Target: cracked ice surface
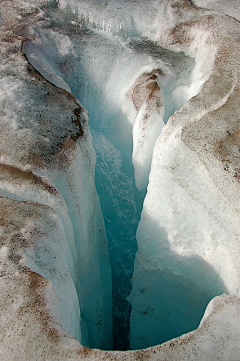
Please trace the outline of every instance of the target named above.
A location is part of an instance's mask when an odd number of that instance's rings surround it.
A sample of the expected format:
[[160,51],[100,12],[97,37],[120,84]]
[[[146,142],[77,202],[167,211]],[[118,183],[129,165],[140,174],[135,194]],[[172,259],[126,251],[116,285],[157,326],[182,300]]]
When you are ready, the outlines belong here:
[[[220,359],[239,360],[239,198],[239,130],[238,126],[239,86],[238,78],[239,66],[239,22],[210,10],[200,10],[187,1],[110,2],[93,1],[1,1],[1,159],[0,169],[1,209],[1,289],[2,293],[1,354],[4,359],[44,360],[115,359],[146,359],[199,360]],[[107,233],[114,282],[120,278],[113,286],[115,322],[128,331],[132,349],[155,345],[175,337],[180,337],[149,349],[131,352],[105,352],[80,346],[73,336],[84,345],[111,349],[111,276],[106,237]],[[95,185],[95,158],[87,123],[87,114],[77,97],[89,112],[89,122],[97,157],[96,182],[105,219],[106,233]],[[207,303],[215,296],[224,292],[229,294],[211,300],[199,327]],[[124,298],[128,310],[126,315],[120,307]],[[133,261],[136,249],[136,238],[138,250],[133,271]],[[130,319],[129,302],[132,308]]]

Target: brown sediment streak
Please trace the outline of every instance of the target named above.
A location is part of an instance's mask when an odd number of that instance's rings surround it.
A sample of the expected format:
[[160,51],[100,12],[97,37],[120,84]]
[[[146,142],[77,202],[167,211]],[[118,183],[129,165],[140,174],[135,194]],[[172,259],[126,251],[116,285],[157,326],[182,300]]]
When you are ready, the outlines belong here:
[[0,162],[0,181],[10,181],[14,183],[19,183],[17,184],[22,185],[22,182],[26,182],[38,187],[45,191],[49,192],[55,196],[60,196],[60,194],[56,188],[46,179],[33,173],[33,172],[28,170],[24,170],[15,166],[7,164],[1,164]]

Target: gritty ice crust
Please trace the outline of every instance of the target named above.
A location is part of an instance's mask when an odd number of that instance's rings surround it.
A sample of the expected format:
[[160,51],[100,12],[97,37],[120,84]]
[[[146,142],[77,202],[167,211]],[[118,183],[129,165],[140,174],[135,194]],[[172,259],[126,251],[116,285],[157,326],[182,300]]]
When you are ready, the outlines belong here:
[[137,79],[128,92],[126,97],[129,98],[128,102],[132,102],[134,110],[132,113],[131,109],[131,105],[130,103],[129,119],[133,124],[133,128],[132,132],[133,136],[133,145],[132,160],[134,167],[134,175],[137,188],[141,191],[147,188],[148,178],[150,170],[153,148],[158,137],[164,125],[163,119],[164,113],[164,107],[163,94],[161,88],[159,71],[154,69],[149,72],[141,70],[141,74]]
[[208,9],[212,9],[218,12],[225,14],[234,18],[238,20],[240,20],[240,13],[239,4],[238,0],[231,0],[231,2],[223,0],[192,0],[193,4],[199,7]]
[[[108,349],[111,345],[111,274],[104,226],[98,197],[95,190],[94,179],[95,157],[87,124],[87,113],[77,99],[55,80],[56,85],[45,79],[28,61],[23,51],[22,45],[27,37],[34,34],[30,18],[35,15],[36,22],[44,13],[32,3],[12,3],[6,2],[2,13],[1,45],[1,61],[0,65],[1,77],[1,142],[0,152],[1,168],[0,186],[1,196],[14,200],[13,208],[23,205],[33,202],[38,202],[39,207],[51,214],[42,219],[42,231],[33,235],[21,258],[24,265],[45,278],[50,280],[60,301],[61,311],[61,322],[78,340],[86,345],[94,345]],[[19,230],[21,237],[32,234],[31,227],[38,227],[32,210],[32,220],[30,216],[25,220],[26,225]],[[92,274],[91,281],[87,284],[85,274]],[[75,218],[71,218],[71,209],[77,209]],[[88,329],[90,334],[94,340],[88,338]],[[39,2],[37,6],[42,6],[45,2]],[[51,217],[55,223],[51,227]],[[93,308],[91,302],[98,303]],[[64,183],[64,192],[60,189]],[[19,32],[19,21],[22,27]],[[88,310],[95,309],[95,313]],[[9,5],[13,10],[9,11]]]
[[[81,346],[75,338],[63,327],[60,302],[52,283],[49,279],[44,278],[25,266],[25,260],[32,261],[36,271],[38,264],[43,269],[49,269],[49,261],[43,268],[43,257],[39,258],[39,248],[45,247],[49,258],[51,249],[54,251],[54,244],[61,244],[61,235],[56,235],[57,230],[56,216],[51,208],[32,202],[21,202],[1,197],[0,206],[5,212],[1,212],[1,250],[0,254],[1,266],[1,297],[0,301],[1,319],[1,338],[0,355],[2,359],[11,361],[16,359],[33,360],[132,360],[140,359],[157,360],[182,360],[189,359],[189,355],[195,360],[207,360],[216,358],[232,360],[238,360],[239,352],[239,323],[240,303],[238,298],[233,296],[222,296],[214,299],[207,310],[200,326],[197,330],[161,345],[144,350],[123,352],[106,352]],[[60,271],[53,262],[49,271],[59,273],[54,276],[62,282],[69,274],[64,268],[65,260]],[[64,296],[71,296],[71,303],[73,292]],[[68,279],[68,288],[72,286]],[[53,248],[49,249],[50,240]],[[72,313],[73,308],[68,307]],[[32,249],[32,255],[28,254]]]
[[[151,302],[154,292],[150,283],[151,277],[165,278],[167,285],[172,280],[173,284],[179,275],[178,287],[185,290],[194,282],[204,293],[216,286],[216,282],[221,281],[218,292],[224,291],[239,297],[240,272],[238,259],[239,255],[239,152],[236,137],[239,131],[237,98],[239,98],[239,49],[237,43],[239,32],[238,22],[233,19],[198,10],[185,2],[182,6],[181,21],[176,23],[174,30],[170,29],[163,35],[159,34],[159,41],[178,51],[183,51],[195,57],[197,70],[200,75],[200,87],[190,100],[170,118],[158,139],[154,149],[148,188],[137,233],[138,247],[133,278],[133,289],[130,298],[132,304],[131,335],[131,346],[137,348],[148,339],[148,344],[156,341],[153,336],[145,332],[145,327],[156,329],[158,325],[155,319],[155,313],[160,314],[162,309],[157,303]],[[163,300],[167,291],[174,298],[174,291],[167,288],[163,290],[159,280],[159,292]],[[204,275],[203,268],[212,266],[209,270],[208,282],[203,283]],[[178,306],[184,314],[184,303],[179,294]],[[163,328],[169,316],[163,312]],[[138,313],[142,313],[142,322],[140,320]],[[143,306],[147,304],[152,306],[148,309]],[[181,7],[176,6],[176,14]],[[166,297],[166,305],[170,302]],[[206,46],[201,43],[206,41]],[[205,36],[200,38],[201,33]]]
[[[199,328],[194,331],[161,345],[144,350],[124,352],[106,352],[81,346],[76,339],[63,328],[61,317],[61,309],[58,297],[62,297],[54,282],[60,286],[68,279],[72,305],[68,308],[78,314],[78,309],[75,303],[74,288],[71,279],[74,279],[73,263],[66,244],[66,234],[68,234],[68,241],[72,237],[74,225],[65,226],[70,220],[67,214],[65,224],[61,212],[65,214],[67,201],[58,191],[57,187],[67,183],[72,190],[67,189],[69,204],[73,206],[75,189],[74,180],[75,174],[79,172],[79,165],[83,154],[75,144],[75,140],[71,141],[71,136],[80,130],[71,123],[71,117],[77,118],[74,109],[80,105],[71,103],[74,99],[70,97],[66,103],[67,112],[70,116],[62,119],[58,112],[54,111],[57,121],[62,120],[72,127],[69,138],[64,139],[64,146],[58,149],[58,140],[50,155],[48,145],[45,149],[43,144],[48,143],[46,133],[42,138],[35,135],[31,128],[25,131],[25,125],[18,124],[19,112],[17,117],[15,107],[20,105],[19,109],[23,109],[22,105],[28,102],[27,95],[33,91],[38,82],[43,82],[40,76],[31,68],[32,75],[28,92],[24,93],[26,70],[26,59],[21,58],[20,52],[24,31],[29,37],[34,36],[34,32],[30,25],[39,21],[43,21],[44,9],[43,5],[54,6],[53,2],[39,1],[16,1],[1,1],[1,22],[4,32],[2,39],[5,44],[1,49],[4,54],[9,53],[11,57],[6,57],[1,64],[2,74],[7,75],[8,79],[2,78],[3,92],[5,107],[10,113],[9,118],[3,114],[3,134],[1,154],[1,176],[2,188],[4,197],[16,198],[17,200],[1,199],[1,225],[2,229],[1,238],[1,298],[0,302],[1,316],[1,344],[0,349],[1,359],[10,360],[22,359],[27,360],[134,360],[138,359],[147,360],[183,360],[187,359],[200,360],[218,359],[239,360],[239,316],[240,312],[239,297],[224,295],[213,300]],[[226,142],[222,141],[220,129],[216,147],[212,147],[214,152],[199,159],[192,154],[196,151],[199,157],[203,154],[200,146],[196,148],[196,133],[189,127],[192,131],[190,139],[187,133],[182,138],[178,136],[181,122],[188,123],[184,117],[190,122],[208,115],[205,107],[213,112],[229,101],[229,106],[231,110],[236,108],[237,100],[232,96],[236,81],[236,77],[233,71],[223,68],[227,61],[226,57],[218,56],[216,64],[222,64],[221,74],[225,74],[223,83],[226,87],[226,95],[215,94],[213,90],[220,79],[216,75],[211,87],[212,76],[209,82],[199,95],[173,116],[161,137],[155,149],[161,148],[166,151],[167,156],[163,160],[161,154],[158,165],[158,154],[154,156],[146,205],[151,196],[153,197],[153,207],[158,207],[162,201],[153,185],[162,186],[168,192],[174,185],[178,193],[179,189],[176,184],[181,182],[185,167],[189,170],[187,182],[183,177],[183,183],[193,187],[193,199],[197,194],[202,201],[202,195],[195,191],[200,183],[197,178],[205,182],[199,171],[185,162],[181,165],[174,164],[168,149],[164,148],[165,141],[169,145],[177,148],[184,157],[190,157],[200,168],[203,172],[207,172],[216,190],[216,181],[219,188],[220,205],[224,208],[219,210],[216,216],[223,220],[223,212],[226,217],[230,209],[229,224],[226,233],[230,234],[220,245],[226,245],[226,239],[232,239],[239,223],[236,210],[239,205],[237,194],[238,186],[236,182],[238,178],[238,174],[233,165],[237,162],[237,154],[229,152],[229,147],[235,144],[237,137],[237,129],[227,129]],[[41,265],[50,255],[49,244],[51,240],[51,252],[53,256],[58,250],[59,245],[70,256],[62,260],[65,268],[63,280],[58,280],[61,274],[59,268],[56,272],[55,266],[59,267],[61,263]],[[41,144],[37,149],[38,161],[36,165],[36,148],[32,157],[33,148],[28,144],[21,150],[23,139],[27,141],[29,133],[35,139],[41,138]],[[45,83],[44,88],[56,92],[52,99],[52,104],[60,105],[66,95],[64,92]],[[166,165],[166,174],[170,183],[165,184],[154,170],[155,165],[163,168],[161,164]],[[26,191],[20,188],[21,181],[27,187],[37,203],[30,201],[25,202],[26,198]],[[234,276],[230,286],[233,290],[238,281],[238,270],[236,265],[236,277],[233,269],[230,270]],[[179,166],[180,181],[170,176],[169,168],[178,170]],[[173,237],[172,244],[176,251],[183,255],[188,254],[186,250],[177,247]],[[235,36],[236,24],[229,24],[231,35]],[[217,221],[216,227],[212,227],[214,220],[210,217],[209,223],[211,228],[221,230]],[[62,175],[70,169],[68,177],[56,180],[57,175]],[[37,271],[41,268],[42,276],[27,268],[26,263]],[[93,202],[98,210],[99,204],[94,190]],[[212,192],[207,191],[203,196],[203,207],[205,198],[212,197]],[[212,202],[212,208],[208,215],[216,211],[216,203]],[[179,6],[184,3],[184,11],[188,12],[188,6],[183,2],[179,1]],[[181,38],[176,46],[176,50],[181,49]],[[239,252],[237,243],[233,243],[237,255]],[[167,207],[165,217],[168,222],[169,207]],[[152,210],[146,207],[143,211],[152,214]],[[201,104],[203,109],[200,118],[198,111]],[[174,209],[172,213],[180,214],[179,209]],[[230,249],[230,259],[232,259],[234,250]],[[10,100],[14,98],[15,103],[10,107]],[[227,190],[225,187],[226,181],[231,185]],[[217,265],[209,253],[209,260]],[[189,192],[182,192],[184,197],[189,196]],[[204,146],[211,146],[211,142],[206,144],[204,136]],[[154,7],[149,18],[157,11]],[[11,180],[12,185],[7,184],[8,176]],[[196,227],[191,227],[190,231],[196,232]],[[236,69],[237,64],[233,62],[232,68]],[[97,218],[102,225],[97,213],[93,217]],[[205,98],[206,93],[214,95]],[[171,140],[167,140],[169,130]],[[229,247],[229,242],[227,247],[223,249],[224,253]],[[183,44],[183,48],[187,51],[188,47]],[[26,176],[20,173],[27,170]],[[11,135],[6,137],[7,129]],[[222,274],[228,282],[223,269]],[[40,98],[38,102],[40,107],[42,102]],[[16,26],[21,19],[21,26]],[[42,202],[38,201],[41,193]],[[223,203],[222,194],[226,195]],[[229,32],[226,26],[223,31]],[[42,231],[38,232],[37,224]],[[221,43],[220,39],[222,32],[217,40]],[[205,239],[210,235],[207,231]],[[18,136],[14,135],[17,128]],[[90,180],[85,178],[87,185]],[[223,161],[225,170],[221,167]],[[29,116],[30,121],[35,117]],[[226,34],[224,40],[229,39]],[[28,107],[33,106],[30,101]],[[50,195],[53,190],[55,196]],[[181,220],[177,219],[176,225]],[[192,16],[200,14],[196,12]],[[220,21],[226,21],[222,17]],[[178,31],[181,35],[181,27]],[[229,53],[223,51],[223,55]],[[35,97],[39,93],[35,91]],[[86,125],[83,131],[87,131]],[[172,134],[176,134],[176,140]],[[236,233],[236,239],[240,236]],[[88,251],[84,249],[84,255]],[[50,277],[50,281],[44,277]],[[212,118],[206,117],[207,121]],[[15,39],[17,33],[19,38]],[[67,8],[68,3],[64,2]],[[45,242],[46,247],[42,248]],[[189,142],[193,138],[193,143]],[[215,161],[217,156],[219,161]],[[50,187],[48,192],[46,187]],[[174,130],[176,124],[176,133]],[[82,188],[79,192],[83,192]],[[231,264],[227,262],[227,266]]]

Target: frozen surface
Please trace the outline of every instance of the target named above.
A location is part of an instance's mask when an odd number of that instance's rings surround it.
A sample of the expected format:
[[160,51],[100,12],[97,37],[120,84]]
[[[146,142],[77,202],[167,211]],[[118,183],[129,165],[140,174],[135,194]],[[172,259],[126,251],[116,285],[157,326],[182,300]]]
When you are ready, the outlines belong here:
[[238,20],[240,20],[240,16],[239,1],[237,0],[225,1],[227,0],[192,0],[192,3],[197,6],[208,9],[212,9],[230,16]]
[[[33,201],[51,208],[56,221],[57,233],[51,233],[43,241],[44,246],[37,248],[34,244],[25,256],[24,264],[45,277],[50,279],[61,301],[62,317],[65,327],[83,344],[107,349],[112,348],[111,275],[105,229],[95,185],[95,157],[87,124],[87,113],[77,99],[65,90],[57,87],[42,77],[21,53],[21,44],[24,40],[6,31],[3,36],[1,66],[1,110],[1,178],[0,183],[1,195],[17,201]],[[71,275],[72,281],[67,280]]]
[[[239,207],[232,196],[238,186],[236,166],[234,175],[226,159],[235,164],[237,154],[227,147],[231,145],[225,139],[228,126],[234,134],[237,120],[237,111],[233,106],[238,96],[238,84],[236,80],[236,74],[239,63],[237,52],[225,38],[226,30],[222,25],[222,17],[214,19],[219,33],[219,41],[208,32],[208,25],[193,22],[190,27],[179,26],[180,32],[170,33],[173,47],[180,49],[186,35],[188,40],[186,52],[195,56],[198,73],[198,82],[203,80],[204,85],[198,91],[198,95],[194,97],[170,118],[162,133],[159,137],[154,148],[148,188],[137,233],[138,249],[133,278],[133,289],[130,298],[132,304],[131,325],[131,348],[137,348],[165,341],[173,336],[172,331],[181,334],[197,326],[208,302],[214,295],[225,292],[239,296],[239,268],[238,264],[239,244],[238,240],[240,236],[237,225],[239,221]],[[224,51],[232,54],[229,63],[223,60]],[[229,19],[228,27],[230,32],[236,21]],[[231,111],[231,125],[226,120]],[[232,32],[233,40],[240,36]],[[158,40],[166,41],[166,34]],[[154,334],[146,330],[158,330]],[[228,177],[224,186],[223,178]],[[231,206],[227,200],[232,199]],[[204,37],[198,37],[204,32]]]
[[[136,359],[207,360],[216,358],[238,360],[239,350],[239,196],[239,127],[238,123],[239,91],[238,75],[239,69],[239,23],[228,16],[193,6],[190,1],[138,1],[134,2],[110,1],[43,1],[32,2],[12,0],[1,2],[1,92],[0,193],[2,197],[2,259],[3,321],[2,326],[3,341],[1,351],[4,359],[14,359],[20,348],[26,359]],[[73,336],[86,346],[108,349],[113,347],[117,349],[137,349],[166,342],[162,345],[135,352],[105,352],[80,346]],[[8,337],[14,337],[12,352]],[[7,302],[10,293],[13,300],[13,306]],[[22,336],[26,318],[27,326]]]

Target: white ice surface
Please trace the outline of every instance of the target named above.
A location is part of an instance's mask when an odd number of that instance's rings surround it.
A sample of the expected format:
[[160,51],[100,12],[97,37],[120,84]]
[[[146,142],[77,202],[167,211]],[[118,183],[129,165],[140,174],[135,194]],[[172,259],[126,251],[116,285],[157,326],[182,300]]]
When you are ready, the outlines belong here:
[[220,12],[230,16],[238,20],[240,20],[240,14],[239,1],[237,0],[225,1],[227,0],[192,0],[192,3],[197,6],[200,7],[208,9],[212,9],[218,12]]

